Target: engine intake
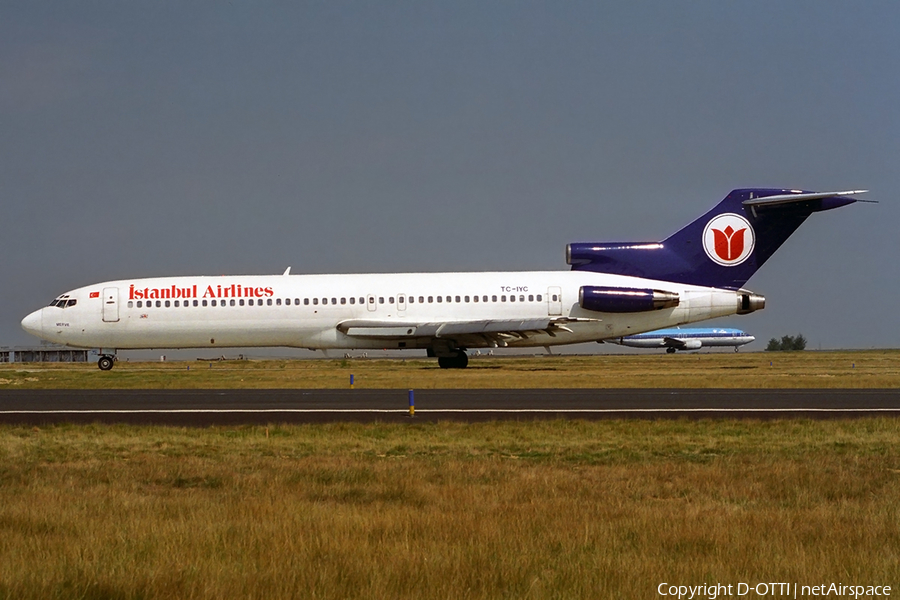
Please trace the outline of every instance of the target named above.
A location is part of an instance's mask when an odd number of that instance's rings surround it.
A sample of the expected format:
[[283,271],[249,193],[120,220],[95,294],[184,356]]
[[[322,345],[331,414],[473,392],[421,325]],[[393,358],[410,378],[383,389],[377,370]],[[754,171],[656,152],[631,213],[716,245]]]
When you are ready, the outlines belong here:
[[642,312],[674,307],[679,305],[679,297],[677,293],[659,290],[640,288],[630,288],[599,286],[582,286],[579,291],[579,304],[583,309],[597,312],[618,313]]

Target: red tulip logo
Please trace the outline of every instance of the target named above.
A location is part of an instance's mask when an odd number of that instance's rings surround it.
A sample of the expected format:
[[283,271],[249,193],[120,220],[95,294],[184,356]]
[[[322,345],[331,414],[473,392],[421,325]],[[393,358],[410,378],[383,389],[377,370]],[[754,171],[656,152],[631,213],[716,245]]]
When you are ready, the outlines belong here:
[[753,252],[755,244],[755,233],[749,221],[744,216],[733,213],[722,213],[712,218],[705,227],[702,240],[705,253],[714,262],[722,266],[730,267],[741,264],[747,260]]
[[744,247],[744,235],[746,228],[735,230],[729,225],[724,230],[712,229],[715,241],[714,248],[716,254],[724,261],[732,261],[738,258],[742,254]]

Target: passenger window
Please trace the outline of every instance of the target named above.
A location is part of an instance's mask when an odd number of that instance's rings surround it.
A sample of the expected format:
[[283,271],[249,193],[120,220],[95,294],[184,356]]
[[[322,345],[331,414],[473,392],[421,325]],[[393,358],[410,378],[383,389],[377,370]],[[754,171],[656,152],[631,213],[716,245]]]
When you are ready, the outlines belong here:
[[528,298],[529,302],[530,302],[534,301],[534,297],[533,295],[529,295]]
[[156,307],[161,307],[161,302],[162,301],[158,300],[156,302]]
[[239,306],[243,306],[245,305],[245,301],[244,299],[240,299],[239,302]]
[[347,301],[346,297],[341,297],[340,301],[341,305],[346,305]]
[[234,299],[231,299],[229,303],[231,307],[232,306],[236,306],[234,305],[236,304]]
[[129,308],[133,308],[133,303],[132,301],[128,301],[127,305],[128,307]]
[[464,300],[466,303],[470,302],[470,297],[465,295]]
[[379,304],[384,304],[384,299],[383,297],[379,297],[378,300]]
[[557,294],[553,294],[551,298],[553,302],[558,301],[558,296]]
[[408,299],[408,303],[413,304],[411,303],[415,303],[415,297],[413,296],[409,296]]
[[174,306],[176,307],[180,307],[180,302],[179,300],[175,300],[174,302]]
[[433,303],[433,298],[432,296],[428,296],[428,303]]
[[506,295],[501,295],[501,302],[506,302],[507,300],[507,299]]
[[[193,300],[193,306],[196,307],[198,306],[198,300]],[[204,304],[205,306],[205,301]]]
[[313,298],[313,303],[314,305],[318,305],[319,303],[319,299],[317,298]]
[[337,303],[337,299],[335,298],[331,298],[331,303],[332,305],[336,305]]
[[355,304],[355,297],[350,297],[349,299],[349,303],[352,305]]
[[165,307],[170,307],[170,302],[171,301],[167,300],[165,302]]
[[452,301],[451,296],[446,296],[446,302],[448,302],[448,303]]
[[516,299],[515,295],[510,295],[510,302],[515,302],[516,300]]
[[326,298],[322,298],[322,305],[327,305],[328,303],[328,299]]
[[389,297],[388,299],[388,303],[390,304],[394,304],[394,297]]
[[[417,298],[419,303],[424,303],[424,298],[425,297],[421,296]],[[429,302],[431,302],[430,298],[429,297]]]
[[438,303],[442,303],[443,299],[443,297],[439,296],[437,296],[437,301]]
[[358,302],[359,302],[360,306],[361,305],[365,304],[365,299],[362,297],[360,297]]
[[266,303],[267,303],[268,306],[271,306],[273,303],[271,298],[269,298]]
[[539,302],[543,301],[542,300],[542,295],[538,294],[536,297],[536,300]]
[[276,301],[276,305],[280,306],[282,305],[282,301],[279,297]]
[[477,296],[473,296],[473,301],[477,303],[478,301],[479,303],[479,297]]
[[519,297],[519,301],[522,302],[526,301],[525,300],[525,296],[524,295],[520,295]]

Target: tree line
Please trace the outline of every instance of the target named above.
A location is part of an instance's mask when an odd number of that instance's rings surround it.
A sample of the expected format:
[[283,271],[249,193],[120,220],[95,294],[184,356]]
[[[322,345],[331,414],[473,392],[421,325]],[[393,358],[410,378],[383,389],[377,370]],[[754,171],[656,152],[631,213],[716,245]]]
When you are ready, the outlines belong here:
[[801,333],[796,336],[785,335],[780,340],[776,338],[770,339],[766,348],[766,351],[801,351],[805,349],[807,342],[806,338]]

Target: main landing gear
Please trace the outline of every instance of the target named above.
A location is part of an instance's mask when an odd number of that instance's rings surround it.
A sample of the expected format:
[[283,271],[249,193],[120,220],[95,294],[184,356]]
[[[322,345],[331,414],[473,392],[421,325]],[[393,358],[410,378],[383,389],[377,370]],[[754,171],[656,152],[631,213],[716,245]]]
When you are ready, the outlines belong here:
[[438,357],[438,363],[440,367],[445,369],[450,368],[457,368],[461,369],[466,367],[468,363],[468,357],[465,351],[460,350],[453,356],[446,356]]
[[110,355],[101,355],[98,360],[97,364],[100,370],[104,371],[108,371],[112,369],[115,361],[115,357]]
[[451,368],[465,368],[468,363],[468,358],[465,349],[441,348],[437,350],[434,348],[427,348],[427,356],[431,358],[437,357],[439,366],[444,369]]
[[676,348],[672,347],[670,347],[666,349],[666,352],[670,354],[674,354],[676,352]]

